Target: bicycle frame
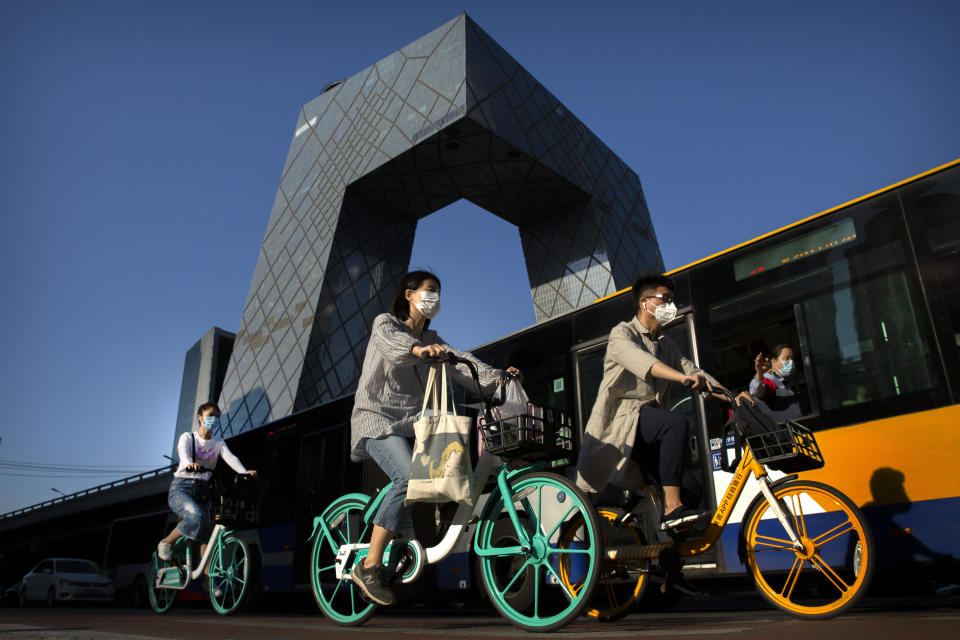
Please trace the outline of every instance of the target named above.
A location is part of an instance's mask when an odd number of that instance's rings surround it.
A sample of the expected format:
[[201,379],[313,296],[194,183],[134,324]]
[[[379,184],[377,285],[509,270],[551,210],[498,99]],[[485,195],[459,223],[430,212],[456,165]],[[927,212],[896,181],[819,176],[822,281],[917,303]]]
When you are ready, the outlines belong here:
[[[192,568],[192,554],[190,545],[187,543],[185,555],[185,561],[183,565],[167,567],[158,572],[156,578],[156,587],[163,588],[181,590],[187,587],[191,581],[200,578],[213,555],[221,538],[230,532],[221,524],[216,524],[213,529],[209,538],[203,555],[196,568]],[[180,579],[185,575],[189,577],[186,579]]]
[[[708,526],[706,531],[697,539],[686,541],[679,545],[679,552],[682,557],[696,556],[709,550],[719,539],[743,491],[750,476],[754,476],[763,496],[787,533],[793,546],[798,549],[803,548],[788,516],[774,497],[770,488],[771,484],[766,468],[755,459],[747,444],[743,446],[743,454]],[[674,546],[673,540],[664,540],[660,537],[660,541],[654,544],[615,546],[605,550],[608,558],[617,560],[648,559],[658,558],[666,549]],[[658,530],[658,536],[663,536]]]
[[[485,450],[477,463],[473,476],[473,506],[460,504],[446,533],[435,546],[424,549],[418,540],[402,541],[420,557],[425,558],[425,563],[419,562],[412,572],[404,576],[402,581],[407,584],[417,579],[422,572],[423,564],[435,564],[450,555],[473,518],[479,511],[480,521],[487,517],[495,501],[487,501],[481,505],[480,499],[484,486],[493,472],[494,456]],[[506,547],[495,550],[485,550],[474,544],[474,552],[482,556],[495,556],[515,553],[529,545],[529,537],[519,520],[513,501],[504,500],[504,509],[513,524],[520,543],[520,547]],[[349,580],[348,568],[359,558],[365,556],[370,543],[344,544],[333,550],[337,557],[336,578],[342,580]],[[509,495],[509,481],[514,478],[546,467],[545,463],[539,462],[510,471],[502,464],[497,472],[497,490],[504,496]],[[363,523],[370,526],[391,484],[385,486],[363,511]],[[313,530],[310,539],[322,532],[327,538],[331,537],[325,521],[326,512],[314,518]],[[384,562],[388,564],[394,541],[390,541],[384,554]],[[367,498],[362,493],[357,496]]]

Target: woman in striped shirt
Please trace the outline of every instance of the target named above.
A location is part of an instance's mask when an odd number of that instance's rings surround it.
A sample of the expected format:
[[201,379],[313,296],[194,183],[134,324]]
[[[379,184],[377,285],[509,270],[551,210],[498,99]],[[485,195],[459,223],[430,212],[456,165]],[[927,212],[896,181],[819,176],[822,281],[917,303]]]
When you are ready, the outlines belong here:
[[[486,392],[492,390],[505,372],[485,365],[470,354],[453,349],[428,326],[440,309],[440,280],[428,271],[413,271],[404,276],[389,312],[377,316],[374,321],[355,398],[351,422],[351,457],[357,461],[371,457],[394,483],[375,517],[370,546],[366,559],[354,568],[351,578],[372,601],[382,605],[394,604],[395,597],[383,574],[382,556],[387,544],[399,531],[412,527],[409,508],[404,507],[412,455],[409,439],[414,436],[413,426],[422,405],[425,384],[431,363],[439,361],[447,351],[472,361],[478,366],[481,385]],[[461,364],[451,369],[452,377],[463,385],[472,384],[469,369]],[[511,366],[506,372],[519,376],[519,371]]]

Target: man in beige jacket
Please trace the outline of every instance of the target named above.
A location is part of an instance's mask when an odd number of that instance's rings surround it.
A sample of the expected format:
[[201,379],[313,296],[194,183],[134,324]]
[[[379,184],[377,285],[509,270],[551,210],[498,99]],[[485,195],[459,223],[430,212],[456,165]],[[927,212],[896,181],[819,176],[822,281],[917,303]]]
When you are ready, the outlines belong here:
[[651,450],[658,461],[656,469],[647,469],[662,485],[664,496],[664,513],[661,519],[661,529],[672,529],[701,518],[705,514],[682,504],[681,483],[687,434],[687,421],[684,415],[663,409],[661,403],[672,383],[688,386],[695,391],[710,390],[719,383],[684,357],[676,343],[660,330],[676,316],[676,306],[672,281],[665,276],[652,275],[639,278],[633,286],[636,315],[629,321],[618,324],[610,333],[604,360],[604,375],[585,432],[578,462],[578,486],[588,492],[599,493],[609,484],[630,488],[642,484],[642,476],[635,460],[649,460]]

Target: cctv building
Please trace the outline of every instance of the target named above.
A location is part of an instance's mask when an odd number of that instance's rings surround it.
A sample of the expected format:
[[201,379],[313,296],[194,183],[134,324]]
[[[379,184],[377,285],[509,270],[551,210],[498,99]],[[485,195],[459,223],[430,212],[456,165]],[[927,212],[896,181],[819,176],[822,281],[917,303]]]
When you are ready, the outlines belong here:
[[[299,469],[294,438],[271,446],[271,458],[259,461],[274,474],[269,531],[259,531],[264,589],[288,590],[305,581],[304,543],[316,508],[351,484],[357,469],[346,469],[344,430],[374,316],[386,310],[399,279],[407,270],[418,220],[462,197],[518,226],[537,320],[547,320],[621,289],[639,272],[663,267],[638,177],[553,96],[470,19],[462,15],[345,81],[334,84],[301,109],[237,335],[213,328],[186,353],[176,434],[191,429],[198,404],[216,399],[224,410],[220,435],[231,439],[242,459],[252,460],[258,436],[285,438],[303,411],[322,404],[324,425],[303,425],[311,434],[330,423],[329,448],[324,438],[303,438]],[[119,590],[146,597],[144,563],[159,536],[169,531],[166,495],[172,468],[166,467],[0,515],[0,582],[17,580],[37,559],[52,555],[90,557],[115,571]],[[382,486],[372,469],[361,478],[365,487]],[[423,522],[433,523],[433,511],[421,513]],[[274,427],[247,434],[270,422]]]
[[662,261],[638,176],[528,72],[466,15],[461,15],[345,81],[334,83],[303,107],[298,118],[221,393],[222,436],[228,437],[355,391],[373,318],[387,309],[400,278],[407,272],[418,220],[462,198],[518,226],[537,321],[544,321],[628,286],[636,273],[662,269]]

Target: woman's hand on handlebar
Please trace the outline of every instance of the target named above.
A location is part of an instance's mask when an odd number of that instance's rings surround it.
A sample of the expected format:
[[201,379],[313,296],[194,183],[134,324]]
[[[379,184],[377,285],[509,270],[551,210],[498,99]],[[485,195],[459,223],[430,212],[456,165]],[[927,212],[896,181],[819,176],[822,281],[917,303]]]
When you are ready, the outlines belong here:
[[510,366],[505,370],[507,374],[518,379],[522,381],[522,373],[516,367]]
[[247,470],[246,475],[250,477],[251,478],[256,478],[258,474],[259,473],[255,470]]
[[443,346],[432,344],[431,345],[421,346],[414,346],[411,350],[411,352],[415,357],[440,361],[444,358],[446,351]]

